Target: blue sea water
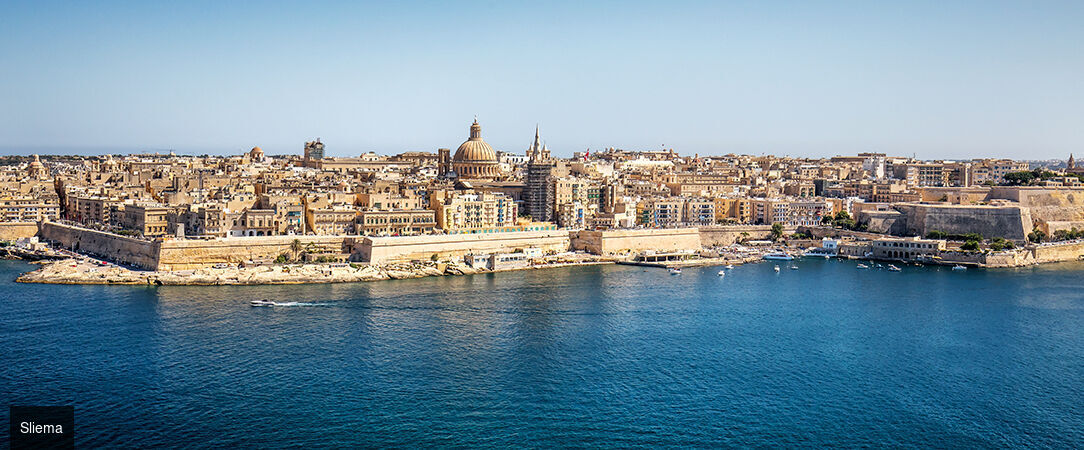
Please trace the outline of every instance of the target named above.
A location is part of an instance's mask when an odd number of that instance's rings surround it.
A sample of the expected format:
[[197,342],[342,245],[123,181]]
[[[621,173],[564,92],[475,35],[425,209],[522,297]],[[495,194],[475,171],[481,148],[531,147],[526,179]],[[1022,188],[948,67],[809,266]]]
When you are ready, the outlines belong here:
[[[77,445],[83,447],[220,446],[398,446],[543,447],[716,446],[1035,447],[1084,448],[1084,264],[1070,263],[1021,269],[956,271],[907,266],[902,273],[856,269],[854,262],[813,260],[774,273],[772,263],[739,266],[720,278],[716,268],[689,269],[674,277],[662,270],[623,266],[602,266],[355,284],[233,287],[163,287],[28,285],[11,282],[17,274],[34,267],[21,262],[0,262],[0,393],[7,404],[75,405]],[[260,298],[301,302],[293,307],[251,308],[247,301]]]

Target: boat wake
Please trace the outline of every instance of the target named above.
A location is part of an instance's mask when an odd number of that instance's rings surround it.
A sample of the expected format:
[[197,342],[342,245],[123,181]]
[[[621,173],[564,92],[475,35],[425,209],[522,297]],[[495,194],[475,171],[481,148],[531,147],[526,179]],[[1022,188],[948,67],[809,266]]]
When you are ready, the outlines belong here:
[[249,303],[254,307],[309,307],[328,306],[332,306],[332,303],[304,302],[278,302],[263,300],[256,300]]

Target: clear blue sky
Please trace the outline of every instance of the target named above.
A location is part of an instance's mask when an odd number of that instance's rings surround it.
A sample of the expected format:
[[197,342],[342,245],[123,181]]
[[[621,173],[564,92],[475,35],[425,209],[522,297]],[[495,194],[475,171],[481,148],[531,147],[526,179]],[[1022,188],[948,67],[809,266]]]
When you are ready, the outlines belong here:
[[461,2],[449,1],[358,4],[351,2],[20,2],[0,1],[0,153],[130,151],[172,148],[184,153],[232,153],[258,144],[270,154],[300,153],[304,141],[320,136],[333,156],[454,148],[466,139],[473,116],[478,115],[485,139],[498,149],[521,152],[531,143],[536,122],[554,153],[565,155],[588,148],[654,149],[665,145],[685,154],[761,153],[818,156],[874,151],[931,158],[995,156],[1039,159],[1084,152],[1084,1],[727,2]]

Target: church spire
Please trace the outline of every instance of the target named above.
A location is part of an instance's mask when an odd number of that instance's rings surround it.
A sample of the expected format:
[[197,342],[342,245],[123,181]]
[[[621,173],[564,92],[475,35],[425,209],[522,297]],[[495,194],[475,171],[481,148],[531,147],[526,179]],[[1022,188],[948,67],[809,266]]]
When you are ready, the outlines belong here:
[[1075,167],[1075,161],[1072,153],[1071,153],[1067,162],[1067,169],[1074,169]]

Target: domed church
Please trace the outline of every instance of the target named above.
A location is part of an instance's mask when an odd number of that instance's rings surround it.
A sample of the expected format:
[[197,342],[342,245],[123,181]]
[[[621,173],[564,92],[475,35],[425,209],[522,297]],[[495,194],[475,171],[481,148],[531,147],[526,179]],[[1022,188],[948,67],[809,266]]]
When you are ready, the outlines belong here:
[[460,145],[453,156],[450,167],[459,179],[469,179],[492,180],[501,176],[497,156],[491,146],[482,139],[480,126],[476,118],[470,128],[470,138]]

